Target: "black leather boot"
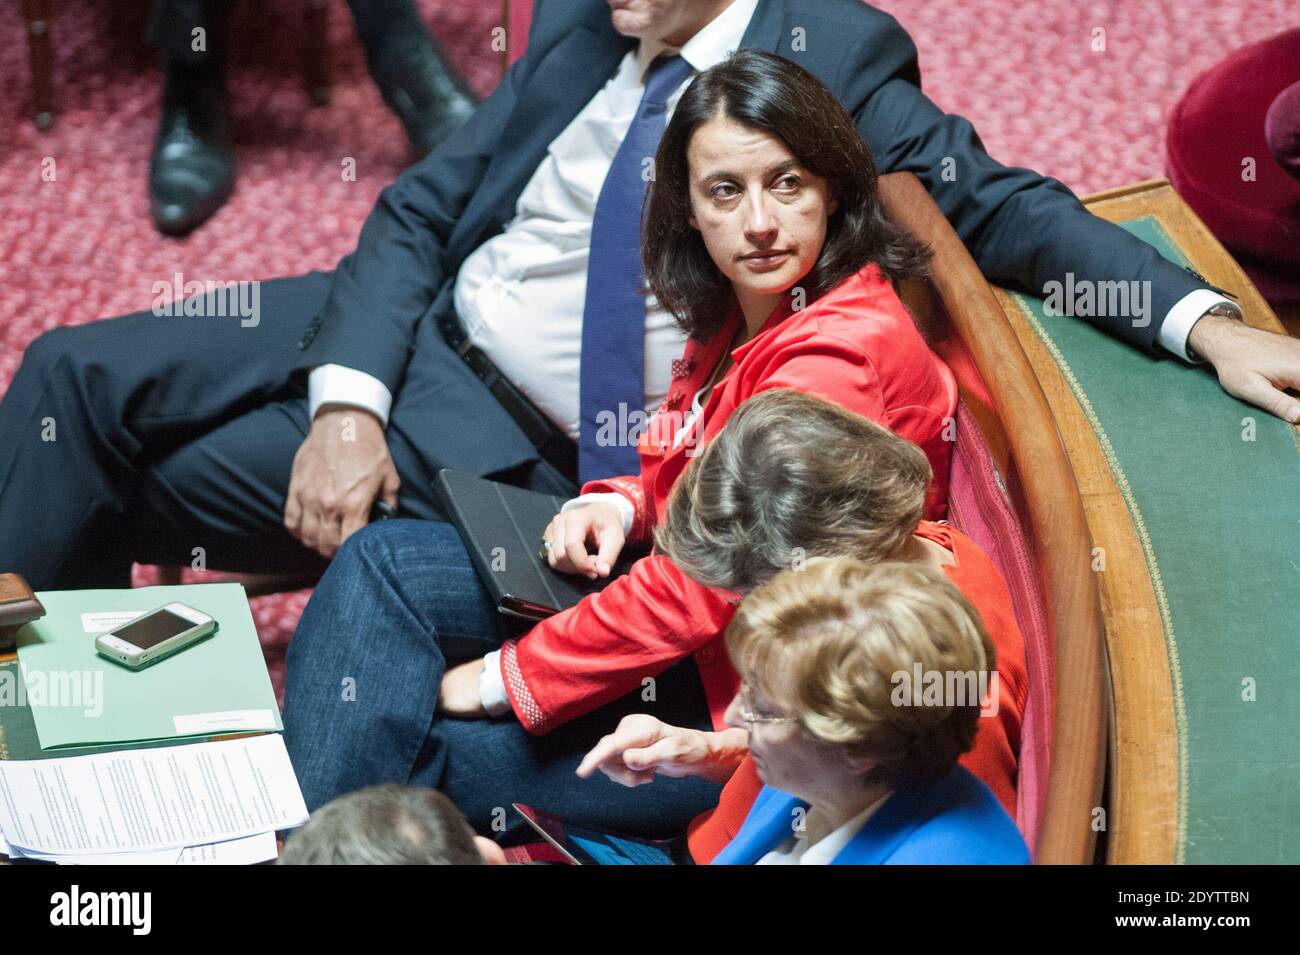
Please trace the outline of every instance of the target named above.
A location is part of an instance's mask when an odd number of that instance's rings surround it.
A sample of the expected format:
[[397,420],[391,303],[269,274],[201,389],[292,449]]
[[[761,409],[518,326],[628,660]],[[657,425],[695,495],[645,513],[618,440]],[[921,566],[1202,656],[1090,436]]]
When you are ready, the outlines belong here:
[[162,118],[151,161],[149,181],[152,217],[161,232],[181,236],[203,223],[223,205],[233,190],[236,167],[230,128],[230,108],[223,67],[214,65],[182,66],[173,63],[166,66]]
[[478,99],[447,61],[429,31],[417,20],[410,26],[400,25],[389,9],[387,22],[377,23],[380,18],[370,10],[375,4],[352,0],[352,9],[373,77],[385,102],[401,121],[416,157],[424,156],[469,117],[478,103]]

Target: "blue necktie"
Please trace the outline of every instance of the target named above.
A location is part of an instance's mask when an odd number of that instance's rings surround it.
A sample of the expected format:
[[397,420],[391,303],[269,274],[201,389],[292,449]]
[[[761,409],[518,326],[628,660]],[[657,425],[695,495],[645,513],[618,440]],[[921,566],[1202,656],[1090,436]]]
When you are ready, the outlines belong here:
[[667,98],[693,70],[680,56],[660,57],[650,65],[638,111],[613,161],[598,197],[593,222],[581,343],[579,469],[580,483],[605,477],[639,473],[639,460],[628,430],[644,410],[644,337],[647,310],[640,247],[641,216],[650,166],[666,126]]

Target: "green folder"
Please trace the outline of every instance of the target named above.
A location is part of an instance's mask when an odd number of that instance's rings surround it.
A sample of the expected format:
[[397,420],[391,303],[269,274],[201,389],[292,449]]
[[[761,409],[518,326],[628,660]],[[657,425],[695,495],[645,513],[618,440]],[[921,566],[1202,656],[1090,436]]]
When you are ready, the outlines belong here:
[[[0,760],[28,760],[60,758],[136,749],[143,749],[177,745],[175,739],[65,747],[44,751],[40,745],[31,708],[24,700],[20,705],[16,688],[22,681],[22,671],[17,659],[0,663]],[[209,742],[215,737],[199,737],[185,742]]]
[[[280,731],[283,727],[246,596],[238,582],[112,590],[51,591],[38,594],[47,615],[23,627],[16,636],[26,698],[42,749],[161,740],[198,739],[226,733]],[[213,616],[219,624],[217,633],[142,670],[131,670],[96,653],[94,620],[83,620],[83,614],[144,613],[178,601]]]

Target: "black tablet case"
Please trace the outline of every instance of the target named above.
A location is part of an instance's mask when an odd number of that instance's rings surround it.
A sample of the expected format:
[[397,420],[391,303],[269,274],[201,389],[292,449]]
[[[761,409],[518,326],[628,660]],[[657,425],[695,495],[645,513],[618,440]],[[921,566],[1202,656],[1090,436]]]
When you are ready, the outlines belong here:
[[536,621],[578,603],[583,597],[598,591],[629,569],[633,559],[625,552],[607,578],[592,579],[553,571],[539,553],[543,532],[564,503],[565,498],[524,489],[443,468],[434,479],[434,490],[444,511],[460,533],[478,574],[501,613]]

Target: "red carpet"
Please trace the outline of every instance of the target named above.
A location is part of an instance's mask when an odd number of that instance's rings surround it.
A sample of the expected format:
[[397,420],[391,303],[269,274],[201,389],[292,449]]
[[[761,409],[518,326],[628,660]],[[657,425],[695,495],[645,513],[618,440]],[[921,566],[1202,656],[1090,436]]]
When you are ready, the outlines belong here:
[[[28,55],[18,3],[0,6],[0,82],[8,94],[0,100],[0,387],[6,387],[28,342],[44,330],[149,307],[153,282],[178,272],[204,280],[248,280],[332,267],[351,248],[378,191],[401,170],[407,151],[401,129],[371,84],[343,2],[331,6],[332,101],[328,107],[312,109],[303,90],[300,51],[306,0],[237,5],[232,85],[240,175],[232,201],[197,233],[179,242],[158,236],[148,218],[145,179],[158,110],[159,74],[141,39],[148,0],[54,0],[57,124],[40,134],[30,122]],[[884,0],[880,3],[910,30],[919,48],[927,92],[942,107],[972,119],[994,157],[1053,175],[1080,193],[1163,175],[1165,120],[1193,76],[1242,44],[1272,35],[1296,21],[1288,0],[1230,0],[1200,4],[1155,0],[936,3],[931,0]],[[487,94],[500,76],[491,33],[501,17],[498,0],[420,0],[428,23],[478,91]],[[257,599],[254,612],[277,690],[282,683],[284,650],[307,594]],[[340,165],[347,156],[356,160],[357,181],[343,182]],[[46,157],[54,159],[55,182],[41,180]],[[1105,30],[1105,51],[1093,51],[1095,29]]]

